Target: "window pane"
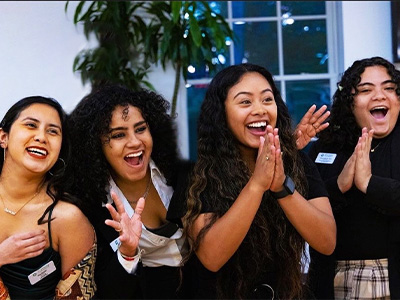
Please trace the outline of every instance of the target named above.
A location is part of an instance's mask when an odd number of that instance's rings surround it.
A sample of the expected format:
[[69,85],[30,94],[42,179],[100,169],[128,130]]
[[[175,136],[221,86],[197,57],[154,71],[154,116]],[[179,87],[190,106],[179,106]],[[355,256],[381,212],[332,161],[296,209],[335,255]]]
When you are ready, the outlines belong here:
[[287,14],[287,13],[291,15],[314,15],[325,14],[325,1],[282,1],[281,3],[281,7],[282,15]]
[[235,64],[238,64],[247,62],[260,65],[265,67],[273,74],[279,74],[278,46],[277,45],[277,27],[276,22],[244,22],[241,24],[234,24],[233,29],[239,41],[240,42],[234,44]]
[[317,105],[317,109],[323,105],[327,105],[329,110],[331,106],[330,95],[330,87],[329,80],[327,79],[325,80],[318,80],[290,81],[286,82],[286,105],[288,106],[289,112],[293,120],[293,125],[297,125],[305,113],[313,103]]
[[188,121],[189,133],[188,131],[189,137],[189,156],[191,160],[195,161],[197,158],[197,122],[202,102],[203,102],[208,85],[209,84],[196,84],[198,85],[193,85],[187,88],[187,103]]
[[250,17],[263,17],[276,16],[276,1],[232,1],[232,10],[233,18]]
[[328,73],[328,58],[327,47],[326,24],[325,20],[305,20],[303,21],[295,21],[291,24],[282,24],[283,40],[284,66],[284,73],[287,74],[314,73]]

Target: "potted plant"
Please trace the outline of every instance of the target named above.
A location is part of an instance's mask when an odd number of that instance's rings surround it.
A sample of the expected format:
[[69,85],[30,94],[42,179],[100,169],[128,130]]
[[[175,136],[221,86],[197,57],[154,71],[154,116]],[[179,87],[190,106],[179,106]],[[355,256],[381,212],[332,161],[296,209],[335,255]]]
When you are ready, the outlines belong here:
[[[137,11],[143,4],[143,2],[113,1],[80,1],[75,10],[73,19],[75,24],[82,23],[85,35],[88,40],[93,37],[97,40],[98,45],[91,49],[85,49],[79,52],[76,56],[73,63],[73,71],[80,73],[83,85],[90,82],[93,89],[107,82],[122,83],[131,88],[136,89],[144,84],[151,88],[150,83],[145,80],[149,66],[143,56],[143,33],[146,32],[146,25]],[[67,10],[69,3],[68,1],[64,9]]]

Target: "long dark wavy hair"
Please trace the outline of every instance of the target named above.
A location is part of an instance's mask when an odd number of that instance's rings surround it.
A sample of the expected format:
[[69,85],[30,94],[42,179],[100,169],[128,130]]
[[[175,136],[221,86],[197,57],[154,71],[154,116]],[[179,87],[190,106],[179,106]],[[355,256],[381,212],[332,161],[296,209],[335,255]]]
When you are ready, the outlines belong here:
[[[194,253],[205,234],[216,221],[227,212],[249,180],[251,174],[239,151],[239,143],[227,126],[225,107],[225,101],[230,88],[237,84],[245,74],[253,72],[259,73],[268,81],[272,88],[278,111],[277,123],[283,156],[285,171],[295,181],[297,190],[304,195],[306,188],[306,183],[304,171],[294,139],[291,120],[288,110],[275,84],[271,74],[265,68],[251,64],[242,64],[228,67],[217,74],[209,85],[201,110],[198,123],[198,159],[195,166],[187,204],[188,210],[184,218],[184,226],[189,232],[194,222],[201,212],[202,203],[200,199],[209,207],[213,207],[213,217],[209,222],[200,232],[196,240],[191,240],[190,256]],[[239,248],[229,261],[221,268],[217,275],[217,291],[218,297],[228,299],[249,297],[250,293],[266,266],[277,271],[278,279],[277,293],[279,298],[290,298],[301,297],[302,293],[301,274],[301,258],[304,251],[304,241],[288,220],[276,200],[272,198],[267,190],[264,194],[261,204],[248,233]]]
[[329,122],[330,126],[319,134],[319,138],[324,144],[333,145],[351,153],[356,145],[361,132],[361,128],[357,123],[353,113],[354,105],[354,96],[358,94],[357,86],[361,80],[361,76],[367,67],[377,66],[381,66],[385,68],[392,79],[397,85],[396,93],[400,96],[400,71],[398,71],[392,63],[380,57],[373,57],[355,61],[344,73],[338,83],[338,88],[333,96],[333,100]]
[[[41,96],[30,96],[22,99],[15,103],[6,113],[0,125],[4,132],[9,133],[13,124],[23,111],[33,104],[45,104],[55,109],[60,117],[62,130],[62,144],[58,160],[45,176],[44,181],[47,185],[46,192],[54,202],[49,207],[48,206],[38,221],[38,225],[44,223],[44,219],[46,215],[57,203],[60,200],[72,203],[81,208],[81,203],[78,199],[67,193],[68,187],[71,183],[71,176],[67,173],[67,169],[66,167],[69,163],[71,155],[71,149],[69,131],[66,114],[60,104],[55,99]],[[3,169],[4,157],[4,153],[5,149],[0,148],[0,169]]]
[[72,136],[73,156],[73,165],[74,182],[71,191],[85,202],[86,206],[84,212],[89,218],[93,220],[93,208],[107,202],[107,194],[106,190],[110,176],[110,166],[102,151],[102,136],[108,133],[113,111],[118,106],[125,106],[132,105],[140,110],[144,119],[148,124],[153,141],[153,146],[151,157],[165,177],[168,184],[172,185],[178,154],[175,129],[172,118],[168,115],[169,104],[162,96],[147,90],[133,91],[124,86],[116,84],[110,84],[93,91],[82,99],[71,113],[69,118]]

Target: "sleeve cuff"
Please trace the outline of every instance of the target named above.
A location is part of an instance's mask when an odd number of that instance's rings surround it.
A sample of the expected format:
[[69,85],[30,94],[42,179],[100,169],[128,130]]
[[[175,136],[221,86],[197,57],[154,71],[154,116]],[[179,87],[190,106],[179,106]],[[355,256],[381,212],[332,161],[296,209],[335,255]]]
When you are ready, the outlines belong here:
[[119,250],[119,248],[117,252],[118,259],[123,268],[130,274],[134,274],[136,271],[138,267],[139,262],[141,258],[141,251],[138,247],[138,254],[134,256],[132,260],[128,260],[124,258]]

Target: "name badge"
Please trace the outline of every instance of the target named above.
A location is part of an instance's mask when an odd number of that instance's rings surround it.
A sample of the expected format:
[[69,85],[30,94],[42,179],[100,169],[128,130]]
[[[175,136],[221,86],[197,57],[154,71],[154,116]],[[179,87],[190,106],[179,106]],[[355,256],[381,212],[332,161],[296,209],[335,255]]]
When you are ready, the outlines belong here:
[[31,285],[33,285],[40,281],[55,271],[56,271],[56,268],[53,261],[50,261],[50,262],[46,264],[36,271],[32,273],[28,276],[29,282],[30,280]]
[[315,161],[316,163],[327,164],[332,164],[334,161],[337,155],[338,154],[332,153],[326,153],[320,152],[317,157]]
[[121,244],[121,240],[120,242],[119,238],[117,238],[111,242],[110,245],[113,251],[116,252],[120,246]]

